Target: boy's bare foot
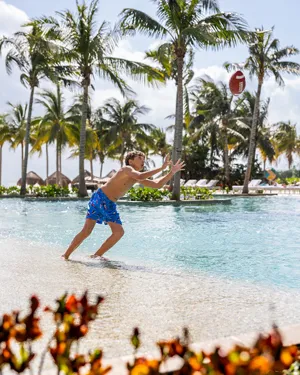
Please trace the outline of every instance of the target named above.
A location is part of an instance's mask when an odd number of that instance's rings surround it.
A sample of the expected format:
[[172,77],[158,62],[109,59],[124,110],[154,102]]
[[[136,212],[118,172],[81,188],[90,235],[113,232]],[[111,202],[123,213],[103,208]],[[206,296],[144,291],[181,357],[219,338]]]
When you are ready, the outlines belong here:
[[69,260],[69,257],[64,254],[60,256],[62,257],[60,258],[63,258],[65,260]]

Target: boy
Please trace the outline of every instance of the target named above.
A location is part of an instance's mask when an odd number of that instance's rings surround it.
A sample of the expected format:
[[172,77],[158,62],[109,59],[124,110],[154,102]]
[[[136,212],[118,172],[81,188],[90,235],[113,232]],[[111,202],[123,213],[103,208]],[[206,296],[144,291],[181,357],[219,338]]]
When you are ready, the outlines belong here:
[[[126,193],[136,182],[140,182],[145,186],[153,188],[162,188],[172,177],[177,172],[183,170],[184,163],[179,160],[174,166],[169,160],[169,154],[166,158],[162,166],[151,171],[141,172],[144,168],[145,156],[141,151],[134,151],[128,153],[125,159],[126,166],[120,169],[103,187],[93,194],[89,202],[89,206],[84,226],[80,233],[76,235],[66,252],[62,257],[67,261],[74,250],[90,235],[94,228],[96,223],[100,224],[104,223],[110,226],[112,233],[110,237],[105,241],[99,249],[92,257],[100,257],[119,241],[124,234],[124,230],[117,210],[116,201]],[[165,176],[155,180],[149,180],[149,178],[167,168],[171,164],[171,171]]]

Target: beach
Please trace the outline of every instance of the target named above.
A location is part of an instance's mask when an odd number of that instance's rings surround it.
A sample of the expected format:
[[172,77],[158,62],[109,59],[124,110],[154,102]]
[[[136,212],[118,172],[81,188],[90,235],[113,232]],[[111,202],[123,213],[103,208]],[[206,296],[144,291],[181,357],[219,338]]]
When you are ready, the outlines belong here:
[[[92,300],[99,294],[106,299],[100,307],[99,318],[92,324],[90,332],[80,348],[85,351],[97,347],[103,348],[105,357],[109,359],[132,354],[129,338],[134,327],[140,327],[142,342],[141,353],[153,353],[156,340],[167,339],[182,334],[182,327],[189,327],[193,342],[203,341],[261,330],[268,330],[274,322],[281,326],[299,323],[300,292],[293,289],[268,288],[259,284],[219,278],[205,273],[190,275],[186,272],[172,273],[168,270],[147,267],[124,261],[113,261],[109,262],[93,260],[77,251],[72,261],[67,262],[59,258],[64,249],[38,243],[15,239],[0,239],[0,246],[0,313],[9,312],[15,309],[27,310],[29,295],[36,294],[41,300],[41,306],[53,305],[55,299],[67,291],[80,295],[87,289]],[[43,313],[42,325],[45,333],[44,341],[50,337],[54,327],[49,315]]]

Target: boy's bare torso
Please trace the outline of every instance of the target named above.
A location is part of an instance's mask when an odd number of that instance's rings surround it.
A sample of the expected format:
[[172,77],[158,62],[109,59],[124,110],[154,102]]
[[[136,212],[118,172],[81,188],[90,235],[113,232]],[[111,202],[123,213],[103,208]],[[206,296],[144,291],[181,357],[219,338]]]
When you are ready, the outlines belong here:
[[130,177],[124,172],[122,168],[101,188],[101,189],[108,198],[113,201],[116,201],[126,193],[137,181],[134,179]]

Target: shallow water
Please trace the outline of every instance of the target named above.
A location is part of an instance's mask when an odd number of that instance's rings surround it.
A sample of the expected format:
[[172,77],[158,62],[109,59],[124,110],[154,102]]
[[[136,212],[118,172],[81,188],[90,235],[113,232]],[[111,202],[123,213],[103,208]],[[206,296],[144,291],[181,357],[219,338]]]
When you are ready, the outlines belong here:
[[[74,255],[71,262],[62,261],[59,257],[75,233],[82,227],[87,202],[29,202],[16,199],[0,200],[0,313],[27,307],[29,296],[34,292],[41,298],[43,305],[51,303],[65,291],[81,293],[88,288],[91,298],[100,293],[105,297],[99,318],[93,325],[92,330],[83,348],[104,347],[107,357],[114,357],[131,353],[128,337],[135,326],[140,326],[144,351],[153,351],[155,340],[180,334],[184,326],[189,326],[194,342],[247,332],[270,327],[274,320],[280,325],[300,323],[299,272],[299,229],[300,199],[291,197],[235,199],[231,206],[221,206],[177,208],[164,206],[154,207],[120,205],[120,213],[124,223],[126,235],[118,245],[108,253],[111,262],[91,260],[88,255],[96,250],[109,233],[109,228],[98,225],[91,237]],[[53,327],[47,317],[42,321],[46,331],[49,335]]]
[[[193,274],[202,271],[221,276],[293,288],[300,288],[300,253],[299,249],[300,237],[300,197],[267,197],[250,199],[242,198],[234,199],[232,205],[218,206],[182,207],[160,206],[156,207],[119,205],[119,209],[125,230],[125,236],[108,254],[112,260],[124,260],[147,266],[156,266],[170,270],[185,270]],[[65,248],[83,225],[87,202],[32,202],[9,199],[0,201],[0,238],[16,238],[44,243],[55,249]],[[92,235],[73,256],[92,254],[109,234],[109,228],[97,225]]]

